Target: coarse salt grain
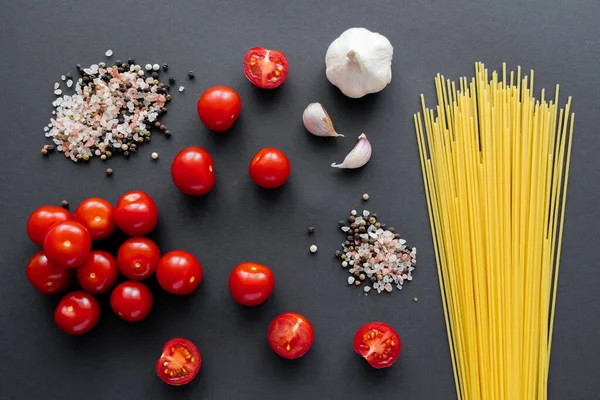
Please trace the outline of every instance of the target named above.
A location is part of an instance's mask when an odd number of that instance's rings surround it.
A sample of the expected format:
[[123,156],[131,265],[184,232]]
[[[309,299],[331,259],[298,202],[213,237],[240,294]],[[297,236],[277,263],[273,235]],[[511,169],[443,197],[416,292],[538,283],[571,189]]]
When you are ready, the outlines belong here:
[[62,90],[58,89],[56,90],[54,90],[54,94],[56,95],[60,95],[62,94]]
[[106,57],[111,57],[113,55],[113,51],[110,49],[106,51],[105,54]]
[[178,92],[182,92],[186,89],[185,88],[184,86],[180,86],[178,90],[180,91]]
[[66,83],[67,87],[71,88],[73,84],[73,82],[70,78]]

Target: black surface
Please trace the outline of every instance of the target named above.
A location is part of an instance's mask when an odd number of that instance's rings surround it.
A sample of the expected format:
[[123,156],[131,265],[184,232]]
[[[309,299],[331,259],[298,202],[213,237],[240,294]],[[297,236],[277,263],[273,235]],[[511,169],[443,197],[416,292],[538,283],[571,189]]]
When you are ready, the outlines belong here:
[[[473,73],[473,62],[480,60],[496,70],[503,61],[536,71],[536,88],[561,84],[561,95],[573,95],[576,127],[549,388],[551,399],[595,399],[600,389],[597,364],[600,354],[600,306],[597,246],[600,215],[598,206],[600,101],[598,1],[539,0],[482,2],[478,1],[238,1],[3,1],[0,8],[1,138],[0,173],[2,278],[0,282],[0,399],[398,399],[451,399],[455,395],[412,121],[422,91],[433,104],[433,76],[439,71],[452,78]],[[160,223],[153,235],[164,252],[178,247],[193,252],[204,266],[205,280],[193,296],[178,298],[159,291],[152,281],[156,304],[147,320],[133,325],[119,320],[108,308],[107,296],[100,297],[104,313],[97,328],[83,337],[70,337],[58,331],[51,316],[59,298],[42,297],[27,282],[24,264],[37,249],[24,234],[27,215],[36,207],[68,200],[73,208],[86,197],[102,196],[114,202],[120,194],[133,189],[145,190],[158,202]],[[77,166],[58,154],[43,159],[38,153],[45,141],[42,129],[50,117],[53,83],[80,63],[89,65],[102,60],[109,47],[115,52],[111,60],[134,58],[140,63],[169,63],[169,73],[187,88],[182,95],[176,91],[165,121],[174,135],[169,141],[157,134],[135,156]],[[347,275],[332,257],[342,238],[335,226],[353,208],[360,208],[364,191],[372,196],[366,205],[418,247],[418,271],[402,292],[365,298],[360,289],[346,286]],[[386,35],[394,46],[393,81],[383,92],[358,100],[347,99],[325,79],[324,58],[327,47],[345,29],[360,25]],[[204,198],[189,198],[177,192],[170,179],[169,165],[176,152],[189,145],[200,145],[211,151],[216,163],[217,187]],[[404,346],[400,362],[385,371],[372,370],[352,352],[352,337],[360,325],[370,320],[384,320],[399,330]],[[316,330],[315,345],[304,358],[291,363],[279,358],[269,349],[265,339],[268,322],[284,310],[306,314]],[[165,340],[180,335],[195,341],[205,360],[198,378],[187,387],[173,388],[159,382],[153,368]],[[227,275],[236,264],[249,260],[269,265],[277,276],[274,296],[260,308],[244,309],[232,302],[227,289]],[[231,85],[244,101],[241,117],[230,133],[209,133],[201,126],[194,107],[201,91],[216,84]],[[292,65],[287,82],[278,90],[264,92],[253,87],[242,74],[241,62],[246,49],[255,46],[282,49]],[[248,161],[259,148],[277,146],[288,154],[294,168],[289,182],[279,191],[259,191],[247,174]],[[300,117],[305,106],[316,100],[325,105],[343,139],[315,139],[304,130]],[[367,167],[358,171],[335,171],[328,164],[341,161],[361,131],[369,134],[375,153]],[[519,265],[506,267],[506,279],[519,279]],[[108,165],[116,171],[110,180],[103,174]],[[312,238],[305,233],[309,224],[317,228]],[[320,247],[316,255],[307,250],[313,242]],[[161,155],[157,163],[149,159],[153,150]],[[186,78],[190,68],[197,76],[193,82]]]

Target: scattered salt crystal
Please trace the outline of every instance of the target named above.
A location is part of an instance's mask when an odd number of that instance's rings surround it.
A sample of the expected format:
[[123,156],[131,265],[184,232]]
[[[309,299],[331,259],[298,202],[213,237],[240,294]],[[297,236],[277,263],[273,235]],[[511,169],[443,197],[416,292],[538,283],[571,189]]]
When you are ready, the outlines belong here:
[[110,49],[106,51],[105,54],[106,57],[111,57],[113,55],[113,51]]
[[348,232],[350,229],[350,227],[346,226],[344,226],[340,229],[344,232]]
[[65,75],[61,75],[61,80],[64,81],[66,80],[66,76]]
[[54,94],[56,95],[60,95],[62,94],[62,90],[58,89],[56,90],[54,90]]
[[363,210],[363,215],[365,218],[369,216],[370,214],[370,212],[366,210]]
[[178,92],[182,92],[186,89],[185,88],[184,86],[180,86],[178,90],[180,91]]
[[60,85],[58,82],[55,82],[54,87],[55,91],[57,89],[59,89]]
[[347,281],[349,285],[351,285],[355,282],[355,278],[353,276],[349,276]]
[[365,293],[368,293],[371,289],[371,287],[369,286],[365,286],[363,289]]
[[391,284],[390,283],[386,283],[384,287],[387,292],[391,292],[393,288]]
[[70,87],[68,88],[72,87],[73,83],[73,82],[70,78],[66,83],[67,87]]

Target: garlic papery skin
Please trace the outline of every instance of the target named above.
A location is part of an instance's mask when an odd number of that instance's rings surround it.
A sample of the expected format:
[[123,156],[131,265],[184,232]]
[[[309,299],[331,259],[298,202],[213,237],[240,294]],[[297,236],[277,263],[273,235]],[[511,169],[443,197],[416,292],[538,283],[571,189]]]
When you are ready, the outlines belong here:
[[335,130],[332,122],[328,114],[324,108],[320,103],[316,102],[308,105],[303,114],[303,122],[306,129],[312,134],[316,136],[326,137],[337,136],[343,137],[345,135],[338,134]]
[[341,36],[332,42],[326,53],[326,74],[329,81],[336,86],[347,96],[353,98],[359,98],[371,93],[375,93],[384,89],[391,81],[391,63],[393,55],[393,48],[389,40],[381,34],[373,32],[365,28],[349,28]]
[[355,145],[353,149],[347,155],[341,164],[332,163],[331,166],[337,168],[353,169],[362,167],[369,161],[371,157],[372,151],[371,145],[367,138],[364,133],[358,137],[358,141]]

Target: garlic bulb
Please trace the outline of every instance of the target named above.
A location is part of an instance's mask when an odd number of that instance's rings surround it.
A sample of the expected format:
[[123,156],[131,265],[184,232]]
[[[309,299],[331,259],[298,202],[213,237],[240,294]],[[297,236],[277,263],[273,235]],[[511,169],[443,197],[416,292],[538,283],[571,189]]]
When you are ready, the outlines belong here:
[[372,32],[364,28],[349,28],[341,36],[332,42],[326,53],[326,74],[329,81],[336,86],[347,96],[353,98],[360,98],[367,94],[382,91],[391,80],[391,64],[393,53],[393,47],[387,38],[377,33]]
[[308,105],[303,114],[303,123],[307,130],[314,135],[323,137],[328,136],[338,136],[342,137],[345,135],[338,134],[335,130],[332,122],[328,114],[320,103],[316,102]]
[[358,141],[350,152],[345,158],[341,164],[332,163],[331,166],[337,168],[353,169],[361,167],[365,165],[369,160],[371,156],[372,152],[371,145],[367,138],[364,133],[358,137]]

